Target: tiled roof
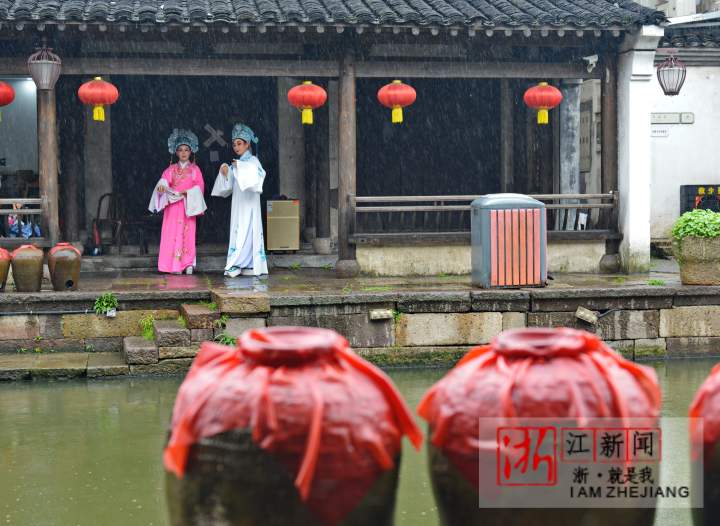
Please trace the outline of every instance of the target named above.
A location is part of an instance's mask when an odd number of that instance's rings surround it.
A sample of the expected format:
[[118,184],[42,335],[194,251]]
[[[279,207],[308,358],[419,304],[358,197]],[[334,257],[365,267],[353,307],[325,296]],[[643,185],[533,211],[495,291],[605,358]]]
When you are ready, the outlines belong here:
[[678,30],[666,29],[666,36],[661,40],[659,48],[686,48],[690,49],[715,48],[720,48],[720,28],[716,27],[707,27],[703,28],[697,28]]
[[658,23],[665,19],[663,14],[626,0],[149,0],[0,0],[0,21],[144,23],[239,23],[258,24],[266,23],[402,25],[460,25],[479,24],[487,27],[508,26],[591,27],[626,27],[636,24]]

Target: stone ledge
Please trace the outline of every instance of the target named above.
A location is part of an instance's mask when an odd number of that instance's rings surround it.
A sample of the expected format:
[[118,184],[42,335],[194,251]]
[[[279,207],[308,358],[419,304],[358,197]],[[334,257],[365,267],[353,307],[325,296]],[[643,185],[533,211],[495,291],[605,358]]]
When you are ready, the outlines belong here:
[[234,318],[228,320],[225,327],[221,332],[233,337],[238,338],[247,330],[257,328],[262,328],[266,326],[266,318]]
[[180,313],[185,319],[189,329],[213,329],[215,326],[215,321],[220,318],[220,314],[217,310],[213,311],[207,305],[197,304],[182,304],[180,308]]
[[181,325],[178,320],[167,320],[163,321],[156,321],[154,324],[154,330],[155,342],[158,347],[183,346],[188,346],[190,343],[190,331]]
[[193,358],[180,358],[178,359],[167,359],[155,364],[150,364],[130,365],[129,367],[131,375],[173,375],[186,374],[192,364]]
[[667,356],[671,358],[687,356],[720,356],[720,337],[666,337],[667,352]]
[[219,312],[231,315],[237,315],[266,313],[270,312],[270,302],[269,295],[265,293],[248,291],[219,290],[215,289],[211,291],[213,302],[217,303]]
[[397,367],[449,367],[455,364],[468,351],[470,347],[454,346],[446,347],[396,347],[374,348],[360,348],[354,349],[356,353],[377,366],[390,368]]
[[437,292],[427,292],[411,294],[410,297],[401,296],[397,302],[397,310],[404,313],[452,313],[469,312],[471,309],[471,300],[469,292],[459,291],[441,291]]
[[6,355],[0,355],[0,381],[11,381],[29,379],[37,357],[33,355],[19,354],[10,354]]
[[183,358],[194,358],[199,351],[200,345],[195,345],[178,347],[159,347],[158,351],[159,359],[161,360]]
[[473,312],[472,313],[406,314],[401,315],[396,325],[395,338],[397,346],[427,346],[476,345],[486,343],[493,337],[502,331],[502,312]]
[[72,314],[62,315],[62,322],[63,336],[67,338],[76,338],[81,339],[88,338],[111,337],[140,336],[141,332],[139,320],[145,316],[150,315],[156,320],[176,319],[179,315],[177,310],[158,309],[154,310],[142,310],[118,311],[116,318],[109,318],[95,314]]
[[129,374],[129,367],[125,362],[122,353],[114,352],[96,352],[88,355],[87,374],[87,378],[97,378],[111,376],[120,376]]
[[73,378],[85,376],[87,371],[88,355],[77,353],[64,353],[60,354],[38,355],[33,365],[31,372],[32,378]]
[[603,288],[591,289],[533,289],[531,293],[531,310],[535,312],[570,312],[575,311],[579,305],[592,310],[651,310],[672,308],[675,290],[669,287],[639,286],[628,287]]
[[521,290],[473,290],[471,293],[471,303],[473,311],[486,312],[503,312],[507,311],[524,312],[530,310],[530,292]]
[[159,358],[158,349],[154,342],[148,341],[141,337],[133,337],[125,337],[123,344],[123,353],[127,364],[133,365],[140,364],[150,364],[157,363]]
[[668,309],[664,309],[660,311],[660,337],[716,337],[720,336],[720,306],[685,306]]

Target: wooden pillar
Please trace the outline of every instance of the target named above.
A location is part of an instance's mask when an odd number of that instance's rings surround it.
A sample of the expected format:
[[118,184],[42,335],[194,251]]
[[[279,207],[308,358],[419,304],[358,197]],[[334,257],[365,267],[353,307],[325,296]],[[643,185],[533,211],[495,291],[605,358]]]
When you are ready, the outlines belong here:
[[500,146],[501,156],[501,173],[500,192],[511,192],[516,191],[514,181],[514,165],[513,122],[514,98],[510,79],[502,79],[500,82],[500,103],[501,125],[501,142]]
[[315,128],[313,133],[315,153],[316,183],[316,236],[313,242],[314,251],[318,254],[331,254],[330,185],[329,132],[330,120],[329,116],[330,110],[328,105],[317,112]]
[[[603,74],[601,84],[601,193],[607,193],[618,189],[618,153],[617,130],[618,123],[617,112],[617,60],[615,56],[606,55],[603,62]],[[613,229],[617,229],[617,208],[613,214],[603,209],[602,214],[603,219],[600,224]]]
[[349,243],[349,237],[353,227],[354,219],[349,200],[349,195],[356,195],[356,77],[355,58],[351,52],[347,52],[341,62],[339,84],[339,131],[338,135],[339,167],[338,210],[338,243],[339,259],[335,269],[339,277],[351,277],[357,275],[359,269],[355,254],[355,246]]
[[59,241],[59,217],[58,210],[59,206],[58,185],[58,157],[57,124],[55,90],[38,90],[38,146],[39,168],[39,190],[40,196],[43,200],[43,215],[44,235],[53,245]]

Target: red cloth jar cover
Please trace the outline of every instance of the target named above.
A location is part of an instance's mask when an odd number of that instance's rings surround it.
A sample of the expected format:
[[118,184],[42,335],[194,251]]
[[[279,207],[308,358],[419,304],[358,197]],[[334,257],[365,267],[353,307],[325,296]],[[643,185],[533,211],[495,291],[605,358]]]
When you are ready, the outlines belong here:
[[[406,434],[416,447],[420,447],[422,436],[405,404],[387,376],[351,351],[345,339],[333,331],[311,328],[276,327],[246,331],[241,337],[237,349],[209,343],[203,345],[178,393],[172,420],[172,433],[164,454],[165,468],[183,478],[190,447],[201,439],[235,429],[250,429],[255,444],[280,460],[294,477],[296,487],[303,501],[328,524],[336,524],[357,505],[382,472],[393,468],[395,458],[400,454],[402,434]],[[334,485],[313,484],[314,480],[341,481],[331,494],[327,490]],[[343,485],[344,474],[350,469],[354,479]]]
[[654,370],[623,359],[595,335],[583,331],[564,329],[523,329],[507,331],[496,337],[491,344],[473,349],[442,379],[432,387],[420,402],[418,412],[431,426],[431,444],[442,451],[449,460],[475,488],[479,489],[479,462],[478,419],[483,417],[558,418],[606,417],[611,418],[658,418],[660,411],[661,396]]
[[700,387],[695,396],[689,408],[689,418],[703,419],[702,432],[702,437],[699,427],[695,424],[691,429],[691,436],[694,447],[703,444],[706,449],[704,460],[709,461],[712,457],[711,450],[716,444],[720,444],[720,363],[712,369],[710,374]]

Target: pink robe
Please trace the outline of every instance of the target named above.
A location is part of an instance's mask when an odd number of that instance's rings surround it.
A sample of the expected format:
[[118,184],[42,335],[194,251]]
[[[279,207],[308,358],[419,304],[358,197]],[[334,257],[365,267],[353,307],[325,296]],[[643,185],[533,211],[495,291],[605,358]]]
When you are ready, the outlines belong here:
[[[186,200],[183,199],[174,203],[169,203],[164,209],[164,213],[158,261],[158,268],[160,272],[183,272],[188,266],[195,266],[196,252],[195,242],[196,226],[196,217],[187,217],[185,207]],[[186,191],[195,186],[199,187],[200,192],[204,193],[204,183],[201,171],[195,164],[189,163],[182,172],[179,164],[174,164],[170,166],[163,172],[162,177],[168,184],[171,189],[177,192]]]

